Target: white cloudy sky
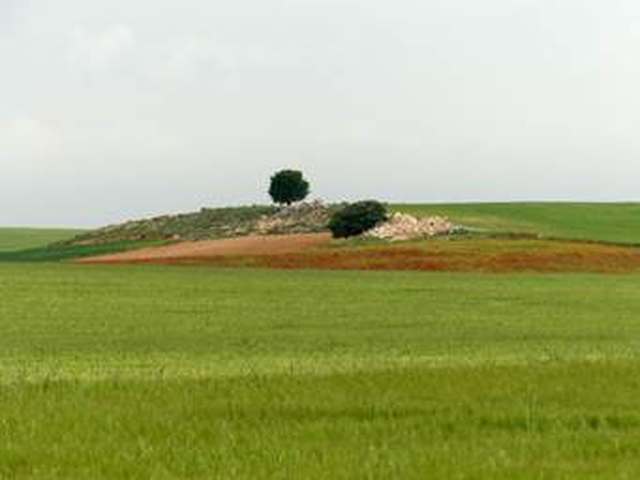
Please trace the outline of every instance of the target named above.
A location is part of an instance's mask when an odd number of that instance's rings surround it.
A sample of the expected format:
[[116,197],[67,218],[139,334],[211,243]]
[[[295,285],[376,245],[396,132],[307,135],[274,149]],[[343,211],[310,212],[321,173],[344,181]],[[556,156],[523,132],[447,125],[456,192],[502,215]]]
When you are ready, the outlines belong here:
[[640,154],[640,2],[629,0],[239,0],[0,0],[0,225],[96,225],[149,214],[196,209],[202,206],[265,201],[269,173],[280,167],[301,167],[312,180],[315,195],[331,200],[376,197],[392,201],[444,201],[540,199],[639,200]]

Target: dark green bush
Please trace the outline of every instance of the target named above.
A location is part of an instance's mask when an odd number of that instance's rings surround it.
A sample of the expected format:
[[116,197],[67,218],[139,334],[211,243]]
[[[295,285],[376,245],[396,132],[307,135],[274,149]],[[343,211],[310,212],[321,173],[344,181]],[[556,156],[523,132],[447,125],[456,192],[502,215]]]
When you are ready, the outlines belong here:
[[308,196],[310,185],[304,178],[302,172],[293,170],[281,170],[271,177],[271,181],[269,193],[275,203],[289,205],[294,202],[303,200]]
[[385,205],[377,201],[371,200],[367,201],[362,201],[351,204],[340,210],[333,215],[329,223],[329,228],[335,238],[346,238],[359,235],[373,228],[380,223],[387,220],[387,211]]

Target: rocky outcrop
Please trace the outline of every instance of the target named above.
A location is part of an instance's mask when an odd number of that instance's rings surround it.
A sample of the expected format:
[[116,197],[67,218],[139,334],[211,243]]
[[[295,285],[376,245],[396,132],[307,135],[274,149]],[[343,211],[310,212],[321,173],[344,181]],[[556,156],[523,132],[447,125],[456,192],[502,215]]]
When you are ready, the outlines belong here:
[[272,234],[283,234],[316,233],[326,231],[329,220],[335,208],[331,207],[320,200],[315,200],[310,202],[302,202],[290,205],[282,208],[274,214],[270,215],[266,215],[259,219],[255,228],[256,233],[265,235]]
[[455,231],[455,227],[447,218],[438,216],[419,218],[407,214],[399,213],[394,213],[388,221],[365,233],[364,236],[370,238],[375,238],[396,241],[435,237],[436,236],[448,235]]

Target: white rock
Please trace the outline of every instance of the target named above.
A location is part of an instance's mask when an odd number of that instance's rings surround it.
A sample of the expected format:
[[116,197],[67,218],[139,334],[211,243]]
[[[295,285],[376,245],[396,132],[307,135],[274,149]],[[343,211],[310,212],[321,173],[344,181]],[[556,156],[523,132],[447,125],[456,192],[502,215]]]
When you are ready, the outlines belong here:
[[418,218],[411,215],[400,213],[394,213],[388,221],[365,233],[364,237],[384,239],[395,241],[432,237],[440,235],[447,235],[451,233],[455,226],[446,218],[437,216],[422,218]]

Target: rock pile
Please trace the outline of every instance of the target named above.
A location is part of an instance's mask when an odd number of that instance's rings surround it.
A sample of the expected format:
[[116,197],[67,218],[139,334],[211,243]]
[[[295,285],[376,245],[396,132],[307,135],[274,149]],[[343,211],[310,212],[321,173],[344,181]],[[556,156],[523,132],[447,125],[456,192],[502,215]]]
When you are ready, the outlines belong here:
[[316,200],[309,202],[300,202],[282,208],[273,215],[266,215],[259,219],[256,225],[255,229],[257,233],[265,235],[272,234],[283,234],[312,233],[322,232],[327,230],[327,225],[331,216],[332,212],[330,207],[320,200]]
[[455,229],[454,225],[446,218],[438,216],[422,218],[418,218],[411,215],[399,213],[394,213],[388,221],[365,233],[365,237],[397,241],[431,237],[451,234]]

